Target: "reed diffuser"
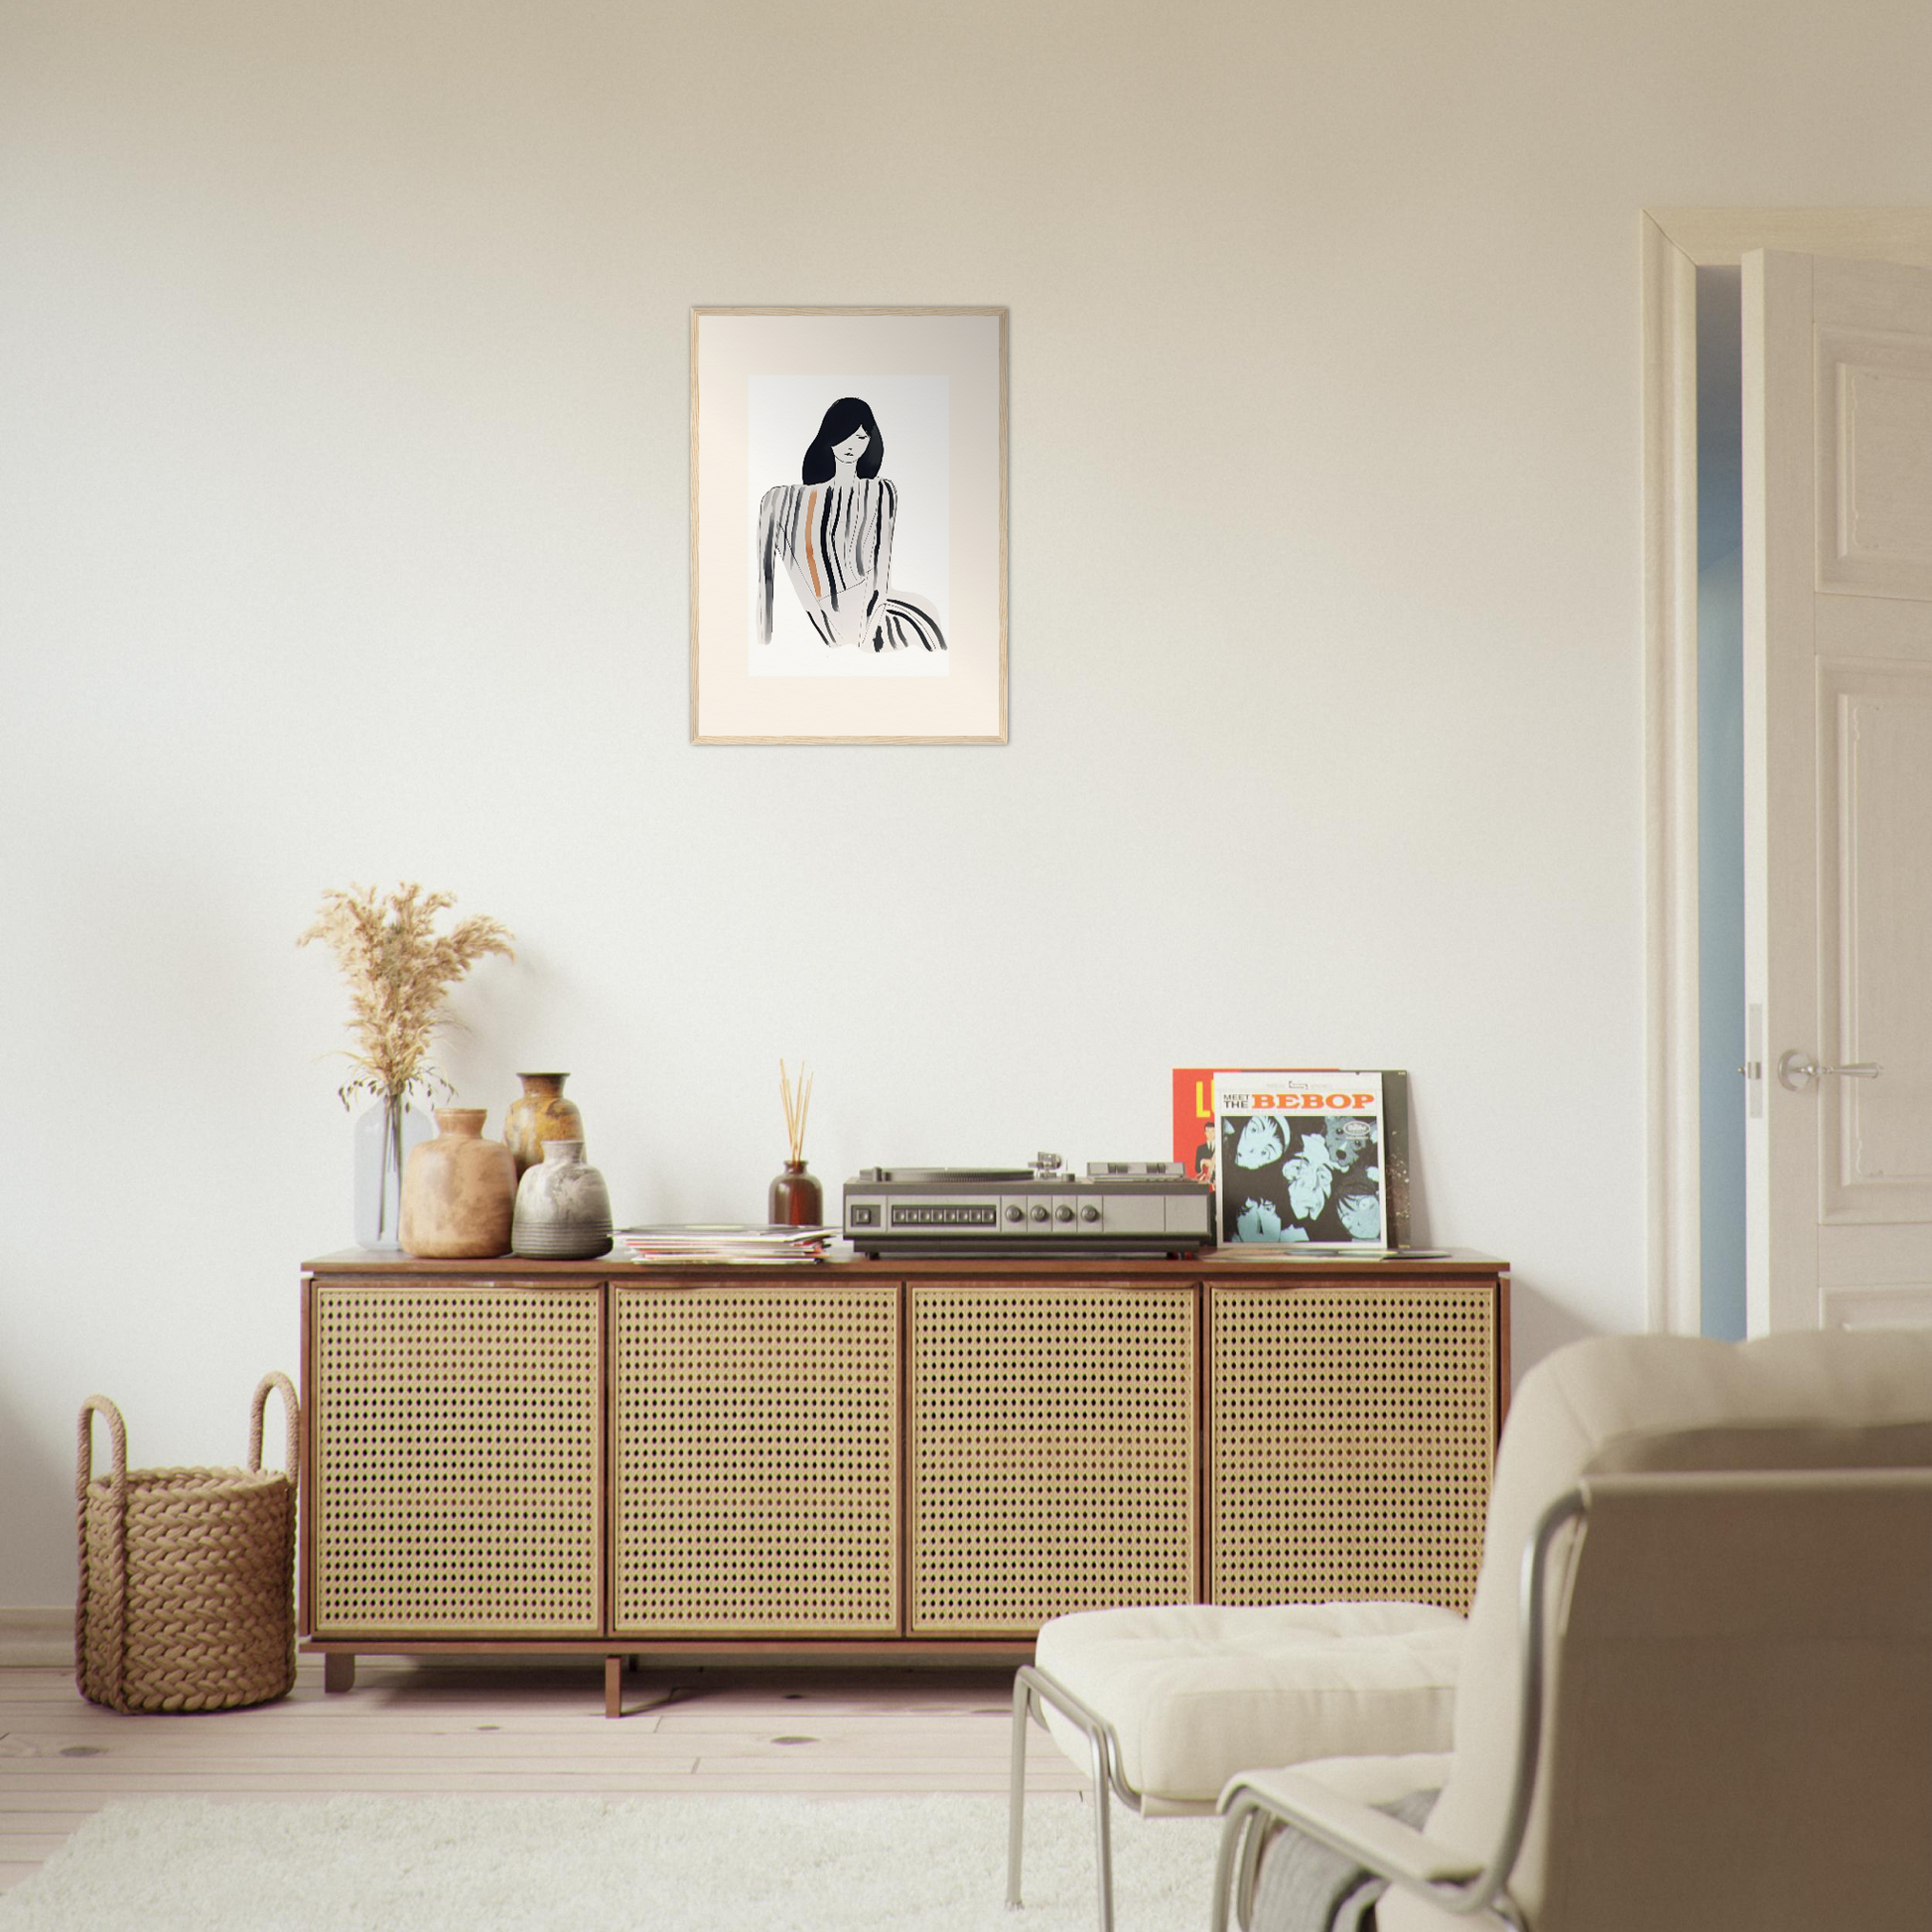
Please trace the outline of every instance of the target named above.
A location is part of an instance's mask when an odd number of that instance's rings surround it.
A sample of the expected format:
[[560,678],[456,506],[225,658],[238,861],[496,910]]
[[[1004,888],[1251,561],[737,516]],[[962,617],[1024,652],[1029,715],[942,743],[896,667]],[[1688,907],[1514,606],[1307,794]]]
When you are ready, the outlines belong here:
[[771,1181],[767,1198],[768,1222],[775,1226],[818,1226],[823,1224],[823,1194],[820,1181],[807,1171],[804,1155],[804,1141],[813,1081],[802,1061],[796,1083],[780,1058],[780,1091],[786,1126],[789,1154],[781,1173]]

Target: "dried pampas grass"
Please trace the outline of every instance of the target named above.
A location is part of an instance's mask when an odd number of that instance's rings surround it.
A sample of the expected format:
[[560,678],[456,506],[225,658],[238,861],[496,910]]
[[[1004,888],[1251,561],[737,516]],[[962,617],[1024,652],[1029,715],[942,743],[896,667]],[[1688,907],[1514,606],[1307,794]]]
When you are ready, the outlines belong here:
[[433,1035],[439,1027],[455,1024],[444,1003],[448,991],[481,959],[494,953],[514,959],[511,933],[494,919],[472,915],[442,934],[435,930],[436,916],[456,903],[453,896],[408,883],[379,898],[373,886],[327,892],[315,922],[296,942],[325,941],[332,949],[351,996],[353,1049],[342,1049],[356,1071],[339,1091],[345,1107],[356,1092],[394,1100],[434,1082],[447,1086],[428,1058]]

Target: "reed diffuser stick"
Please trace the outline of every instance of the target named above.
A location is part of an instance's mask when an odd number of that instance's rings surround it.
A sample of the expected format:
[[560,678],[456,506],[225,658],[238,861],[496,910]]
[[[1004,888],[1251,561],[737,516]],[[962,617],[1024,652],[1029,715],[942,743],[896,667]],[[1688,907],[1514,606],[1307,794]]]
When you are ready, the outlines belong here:
[[790,1161],[801,1164],[811,1094],[812,1078],[801,1059],[799,1079],[795,1087],[782,1056],[780,1062],[781,1099],[786,1121]]

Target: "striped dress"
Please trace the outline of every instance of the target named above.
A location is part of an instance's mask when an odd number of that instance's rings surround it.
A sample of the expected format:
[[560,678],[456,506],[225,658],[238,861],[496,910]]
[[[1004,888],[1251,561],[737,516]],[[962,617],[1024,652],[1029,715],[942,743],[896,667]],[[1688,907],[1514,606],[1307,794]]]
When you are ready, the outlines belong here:
[[759,545],[759,634],[761,642],[770,642],[777,567],[781,562],[810,623],[827,646],[854,645],[877,653],[918,645],[929,651],[944,650],[947,644],[935,615],[918,597],[890,587],[890,568],[897,503],[896,485],[882,478],[811,485],[779,485],[766,491],[760,501]]

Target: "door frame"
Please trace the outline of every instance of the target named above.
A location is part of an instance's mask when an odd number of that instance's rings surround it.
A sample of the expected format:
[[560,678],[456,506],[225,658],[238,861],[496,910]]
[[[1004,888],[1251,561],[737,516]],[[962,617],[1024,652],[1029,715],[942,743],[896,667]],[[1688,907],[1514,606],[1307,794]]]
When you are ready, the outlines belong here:
[[1932,208],[1647,208],[1641,215],[1643,584],[1645,652],[1647,1326],[1655,1332],[1701,1333],[1701,1265],[1698,751],[1696,269],[1738,265],[1744,252],[1760,247],[1932,266]]

